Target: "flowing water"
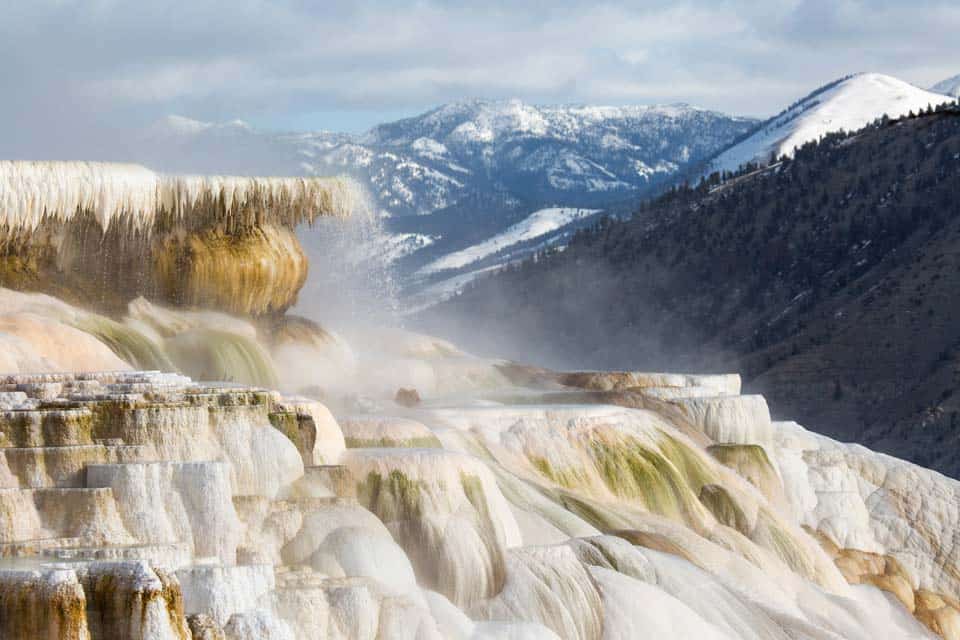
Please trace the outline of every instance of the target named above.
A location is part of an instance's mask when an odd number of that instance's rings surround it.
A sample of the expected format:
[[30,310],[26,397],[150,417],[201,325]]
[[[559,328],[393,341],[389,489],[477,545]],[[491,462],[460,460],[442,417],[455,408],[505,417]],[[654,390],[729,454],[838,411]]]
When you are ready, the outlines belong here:
[[359,325],[368,326],[399,326],[401,322],[399,294],[400,290],[389,251],[389,234],[385,229],[382,220],[367,206],[361,206],[347,219],[319,219],[300,228],[298,235],[310,263],[309,274],[293,312],[311,318],[326,326],[337,328]]

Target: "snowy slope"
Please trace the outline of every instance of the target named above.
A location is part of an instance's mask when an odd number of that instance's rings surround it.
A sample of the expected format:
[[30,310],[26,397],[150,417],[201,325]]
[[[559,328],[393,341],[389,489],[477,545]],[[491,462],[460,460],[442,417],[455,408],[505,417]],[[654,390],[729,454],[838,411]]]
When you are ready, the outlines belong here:
[[960,98],[960,74],[942,81],[930,88],[930,91],[937,93],[959,98]]
[[598,213],[597,209],[564,208],[554,207],[536,211],[520,222],[483,242],[445,256],[429,264],[420,270],[424,274],[455,269],[460,269],[481,259],[523,242],[540,238],[574,221]]
[[944,102],[948,96],[924,90],[893,77],[874,73],[866,73],[853,76],[827,86],[811,94],[781,114],[766,122],[751,136],[717,155],[709,164],[709,171],[724,170],[735,170],[744,163],[752,161],[767,162],[772,153],[792,155],[793,149],[833,131],[859,129],[885,114],[891,117],[897,117]]
[[433,244],[437,238],[422,234],[414,233],[397,233],[393,234],[384,234],[381,250],[385,259],[389,262],[393,262]]

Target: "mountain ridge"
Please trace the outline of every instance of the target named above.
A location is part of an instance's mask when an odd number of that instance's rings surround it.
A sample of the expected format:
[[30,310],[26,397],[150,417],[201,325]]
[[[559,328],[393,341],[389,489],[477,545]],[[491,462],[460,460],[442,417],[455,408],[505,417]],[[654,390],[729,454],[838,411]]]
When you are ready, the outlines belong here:
[[957,98],[960,98],[960,74],[946,79],[930,87],[930,91],[943,94]]
[[[261,132],[239,121],[224,124],[206,123],[177,116],[167,117],[147,132],[152,144],[173,149],[149,164],[164,170],[186,151],[222,146],[232,142],[253,145],[285,171],[314,175],[349,173],[368,186],[377,209],[392,216],[420,215],[446,208],[474,190],[504,189],[542,204],[584,205],[648,190],[676,175],[684,166],[702,160],[731,139],[749,129],[756,121],[683,104],[643,106],[530,105],[517,100],[496,101],[472,100],[441,105],[420,115],[378,125],[359,135],[330,132],[284,133]],[[231,168],[237,160],[228,148],[221,155]]]

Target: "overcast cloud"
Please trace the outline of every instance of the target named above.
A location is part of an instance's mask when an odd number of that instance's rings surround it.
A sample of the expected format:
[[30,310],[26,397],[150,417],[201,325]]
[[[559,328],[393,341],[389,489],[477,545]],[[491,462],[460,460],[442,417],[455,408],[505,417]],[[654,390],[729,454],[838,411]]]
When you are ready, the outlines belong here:
[[796,1],[582,2],[366,2],[267,2],[260,0],[170,2],[163,0],[134,2],[13,0],[0,9],[0,157],[93,157],[111,154],[103,140],[114,141],[170,112],[206,120],[244,119],[266,128],[361,130],[377,122],[420,111],[441,102],[472,97],[521,99],[541,103],[660,103],[681,101],[738,114],[765,116],[833,78],[857,71],[880,71],[925,86],[960,72],[960,3],[916,0],[912,2],[831,0]]

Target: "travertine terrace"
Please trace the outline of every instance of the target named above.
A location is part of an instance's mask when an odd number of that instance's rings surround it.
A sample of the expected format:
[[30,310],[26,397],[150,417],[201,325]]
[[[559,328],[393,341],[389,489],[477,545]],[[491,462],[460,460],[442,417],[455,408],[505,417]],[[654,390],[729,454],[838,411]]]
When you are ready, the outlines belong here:
[[[899,461],[813,435],[794,424],[772,422],[762,397],[740,396],[737,376],[679,376],[631,374],[626,387],[615,374],[564,376],[541,372],[518,386],[515,366],[477,363],[501,371],[505,386],[475,390],[471,401],[435,394],[416,409],[390,409],[335,417],[317,401],[256,388],[194,382],[178,374],[147,372],[12,375],[0,378],[0,636],[6,640],[45,638],[371,638],[564,638],[583,639],[653,637],[700,638],[797,638],[957,637],[958,555],[956,545],[960,491],[957,483]],[[422,363],[443,370],[451,353],[425,356]],[[582,404],[593,394],[603,394],[604,404]]]

